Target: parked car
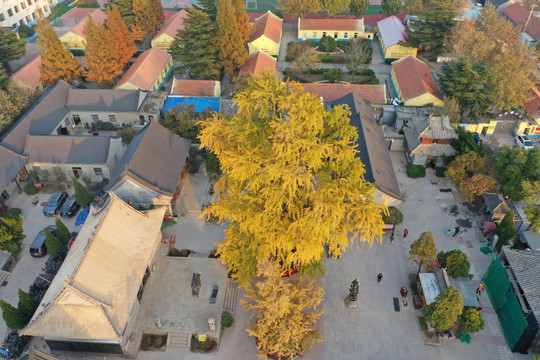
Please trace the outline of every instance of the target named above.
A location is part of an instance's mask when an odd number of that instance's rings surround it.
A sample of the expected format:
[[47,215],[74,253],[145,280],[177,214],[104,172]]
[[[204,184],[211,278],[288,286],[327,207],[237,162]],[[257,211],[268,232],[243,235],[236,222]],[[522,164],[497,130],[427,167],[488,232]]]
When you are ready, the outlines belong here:
[[534,147],[534,145],[527,135],[517,135],[515,138],[515,143],[520,147],[527,150],[535,148]]
[[77,214],[78,210],[80,209],[80,205],[77,202],[74,196],[68,199],[63,206],[61,211],[60,214],[62,217],[72,217]]
[[[29,249],[30,255],[33,257],[41,257],[46,255],[47,253],[47,248],[45,242],[46,239],[44,230],[41,230],[33,241]],[[52,225],[51,226],[47,226],[46,229],[50,231],[54,235],[56,235],[56,226]]]
[[43,211],[44,215],[49,216],[53,216],[59,213],[59,212],[63,205],[66,201],[68,197],[67,193],[63,191],[57,191],[50,197],[46,205],[43,209]]

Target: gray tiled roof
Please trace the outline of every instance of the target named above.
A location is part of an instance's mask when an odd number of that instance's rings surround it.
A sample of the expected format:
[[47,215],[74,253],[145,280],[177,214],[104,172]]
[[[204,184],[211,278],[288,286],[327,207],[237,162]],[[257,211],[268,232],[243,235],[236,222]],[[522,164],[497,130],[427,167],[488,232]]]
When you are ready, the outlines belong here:
[[532,252],[514,250],[506,247],[503,251],[505,256],[508,261],[517,280],[529,304],[537,319],[540,319],[540,254]]
[[483,200],[488,212],[493,212],[503,201],[499,194],[493,193],[488,193],[486,192],[482,194],[482,196]]
[[110,189],[121,179],[124,174],[128,174],[141,180],[147,184],[160,190],[168,194],[174,193],[176,185],[183,169],[190,145],[190,141],[184,139],[174,134],[156,122],[152,120],[132,141],[111,177]]
[[371,103],[355,94],[351,93],[331,102],[332,107],[345,104],[351,109],[350,124],[357,128],[359,137],[356,143],[356,148],[359,152],[356,155],[364,165],[366,172],[364,176],[365,180],[371,183],[378,189],[384,193],[400,200],[402,196],[395,174],[387,145],[385,141],[382,129],[374,120],[374,116]]
[[24,166],[27,162],[27,158],[16,153],[4,147],[0,146],[0,192],[2,192],[13,180],[18,173]]
[[61,164],[105,164],[106,162],[109,149],[110,137],[100,136],[69,136],[53,135],[43,136],[29,135],[26,142],[26,146],[24,152],[28,157],[29,162]]
[[71,111],[89,111],[93,110],[102,111],[126,111],[133,112],[137,111],[146,93],[136,90],[122,90],[100,89],[81,89],[71,88],[69,91],[66,103],[67,108]]

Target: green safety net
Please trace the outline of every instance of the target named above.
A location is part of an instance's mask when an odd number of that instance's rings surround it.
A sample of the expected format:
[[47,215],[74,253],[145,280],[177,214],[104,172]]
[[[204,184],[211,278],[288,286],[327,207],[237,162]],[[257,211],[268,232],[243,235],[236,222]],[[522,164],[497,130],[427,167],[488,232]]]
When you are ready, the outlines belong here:
[[506,273],[499,258],[496,258],[490,265],[485,275],[482,279],[485,283],[489,297],[496,312],[498,312],[504,306],[506,294],[511,290],[510,282]]

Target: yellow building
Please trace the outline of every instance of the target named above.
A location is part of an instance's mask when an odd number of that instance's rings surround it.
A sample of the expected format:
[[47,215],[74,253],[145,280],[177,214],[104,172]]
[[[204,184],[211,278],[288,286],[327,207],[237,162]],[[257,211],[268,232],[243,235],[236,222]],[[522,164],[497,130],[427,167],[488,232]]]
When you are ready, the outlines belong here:
[[365,32],[364,23],[363,18],[359,19],[306,19],[298,18],[298,41],[303,41],[308,40],[319,41],[324,36],[328,36],[332,37],[337,41],[346,41],[351,39],[362,38],[373,39],[373,34]]
[[41,81],[40,67],[41,63],[41,57],[42,56],[38,55],[31,60],[14,73],[11,77],[11,84],[24,89],[39,90],[43,90],[44,86]]
[[403,58],[410,55],[416,56],[417,52],[417,48],[405,46],[402,44],[408,40],[408,36],[406,33],[406,28],[396,16],[391,16],[382,20],[377,23],[380,44],[385,59],[399,58]]
[[431,103],[435,106],[444,106],[444,98],[429,68],[425,63],[413,56],[410,55],[402,59],[392,62],[391,78],[394,88],[399,98],[403,102],[405,106],[424,106]]
[[181,10],[174,15],[168,19],[164,25],[156,35],[151,42],[151,46],[158,48],[165,51],[169,51],[170,46],[174,39],[177,34],[177,30],[183,30],[184,28],[183,22],[186,17],[188,13],[184,10]]
[[[85,18],[78,23],[65,34],[60,37],[59,39],[65,48],[71,50],[85,50],[86,44],[86,37],[83,32],[87,22],[87,18]],[[102,25],[106,19],[106,15],[102,10],[97,9],[89,13],[93,20],[97,25]]]
[[263,51],[270,55],[278,56],[282,32],[282,28],[283,20],[269,11],[255,20],[255,30],[251,35],[248,43],[249,55],[251,55],[258,51]]
[[157,91],[161,88],[167,77],[172,69],[172,58],[170,54],[157,48],[151,48],[140,55],[120,80],[114,89],[123,89],[132,90],[139,89],[149,91]]

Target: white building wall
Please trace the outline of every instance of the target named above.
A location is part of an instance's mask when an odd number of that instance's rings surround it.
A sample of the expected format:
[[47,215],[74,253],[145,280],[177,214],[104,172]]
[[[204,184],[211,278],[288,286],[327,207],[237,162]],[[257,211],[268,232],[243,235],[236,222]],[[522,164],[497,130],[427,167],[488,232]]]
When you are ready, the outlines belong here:
[[23,24],[35,24],[38,17],[42,15],[49,16],[51,12],[50,7],[55,5],[58,2],[54,0],[3,0],[0,4],[0,26],[5,27],[9,27],[13,26],[16,27]]
[[[36,167],[38,167],[40,171],[37,171],[38,177],[40,172],[44,170],[48,171],[50,179],[54,179],[55,173],[54,168],[59,167],[66,175],[68,182],[71,182],[74,175],[73,167],[80,168],[82,169],[79,172],[81,181],[83,176],[89,177],[92,182],[100,182],[104,178],[110,178],[111,174],[110,170],[106,164],[87,164],[83,165],[77,164],[63,164],[41,163],[27,163],[27,169],[36,171]],[[101,169],[101,175],[97,174],[96,173],[95,169]]]

